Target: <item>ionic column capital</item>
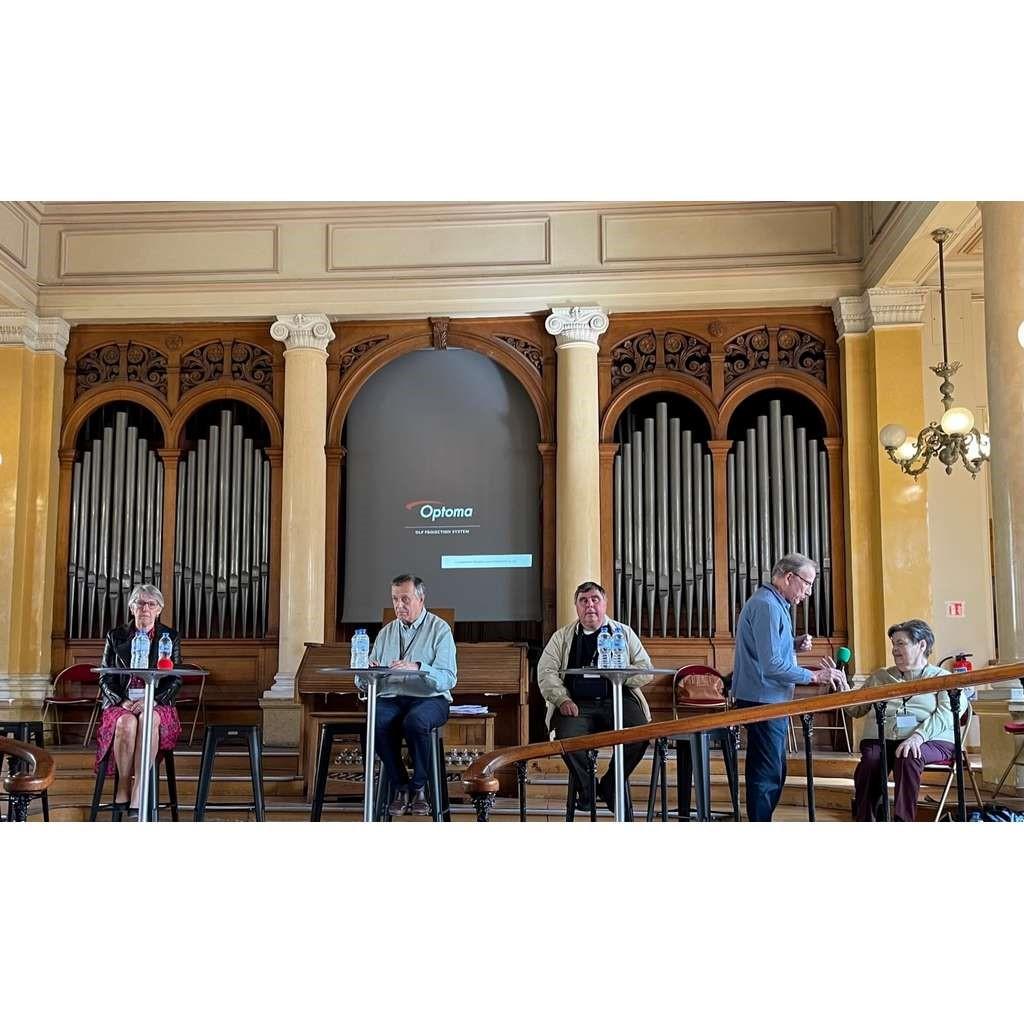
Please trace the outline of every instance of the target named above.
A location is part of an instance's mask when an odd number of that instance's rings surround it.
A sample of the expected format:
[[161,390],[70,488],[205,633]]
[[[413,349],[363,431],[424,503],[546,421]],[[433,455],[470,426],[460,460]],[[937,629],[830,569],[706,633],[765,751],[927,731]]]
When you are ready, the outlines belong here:
[[52,352],[64,359],[69,341],[70,324],[58,317],[38,318],[34,314],[19,310],[0,310],[0,346],[24,347],[35,352]]
[[558,339],[556,345],[557,350],[573,347],[586,346],[592,347],[596,351],[598,347],[598,338],[607,329],[609,322],[608,316],[600,306],[573,306],[571,307],[554,307],[545,322],[545,329]]
[[328,345],[335,337],[327,315],[322,313],[301,314],[280,314],[269,330],[273,339],[284,343],[286,353],[298,349],[309,349],[321,351],[326,356]]

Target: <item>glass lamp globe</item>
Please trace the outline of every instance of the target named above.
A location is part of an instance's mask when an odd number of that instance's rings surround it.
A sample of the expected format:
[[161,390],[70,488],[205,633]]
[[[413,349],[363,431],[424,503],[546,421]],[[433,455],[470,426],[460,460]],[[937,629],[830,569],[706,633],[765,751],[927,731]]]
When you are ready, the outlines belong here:
[[917,445],[915,441],[911,439],[907,439],[898,446],[895,453],[896,457],[902,461],[908,461],[914,458],[917,453]]
[[881,443],[884,448],[889,449],[897,448],[905,442],[907,436],[907,432],[901,425],[891,423],[884,426],[880,432],[879,437]]
[[974,417],[972,412],[964,407],[953,407],[946,411],[941,418],[940,425],[945,433],[955,436],[968,434],[974,428]]

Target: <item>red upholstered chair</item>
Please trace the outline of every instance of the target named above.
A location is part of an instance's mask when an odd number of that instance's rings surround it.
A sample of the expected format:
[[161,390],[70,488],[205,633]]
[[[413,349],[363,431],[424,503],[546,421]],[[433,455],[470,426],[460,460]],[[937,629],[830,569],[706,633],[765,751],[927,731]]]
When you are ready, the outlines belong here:
[[1008,775],[1013,767],[1024,763],[1021,759],[1022,754],[1024,754],[1024,722],[1011,721],[1004,724],[1004,731],[1011,735],[1023,737],[1013,757],[1005,769],[993,794],[993,801],[1000,791]]
[[99,710],[98,676],[92,671],[96,666],[85,664],[75,664],[64,669],[55,677],[50,694],[44,698],[42,706],[42,720],[44,727],[49,713],[53,709],[57,744],[61,745],[61,715],[64,709],[75,707],[89,707],[91,710],[83,745],[88,746],[96,722]]
[[[966,748],[966,739],[973,713],[971,703],[966,700],[966,705],[960,717],[961,750],[964,770],[970,782],[979,808],[984,806],[975,776]],[[928,772],[941,772],[946,774],[946,780],[934,820],[940,820],[952,785],[955,777],[955,752],[948,758],[940,761],[925,763],[923,771]]]

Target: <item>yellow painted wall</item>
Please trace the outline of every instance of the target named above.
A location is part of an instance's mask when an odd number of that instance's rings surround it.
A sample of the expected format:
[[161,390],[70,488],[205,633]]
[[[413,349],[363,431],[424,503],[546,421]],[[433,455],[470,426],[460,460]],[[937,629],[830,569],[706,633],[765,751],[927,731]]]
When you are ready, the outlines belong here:
[[922,329],[920,325],[876,326],[865,334],[849,334],[842,337],[842,385],[848,496],[846,514],[849,572],[849,620],[855,672],[866,673],[890,660],[885,630],[894,622],[912,618],[929,618],[933,612],[927,473],[915,481],[892,464],[878,440],[878,432],[886,423],[899,422],[914,432],[926,423],[922,384]]
[[58,467],[57,454],[64,359],[53,352],[35,352],[21,346],[0,346],[0,575],[0,675],[47,674],[49,670],[56,541]]

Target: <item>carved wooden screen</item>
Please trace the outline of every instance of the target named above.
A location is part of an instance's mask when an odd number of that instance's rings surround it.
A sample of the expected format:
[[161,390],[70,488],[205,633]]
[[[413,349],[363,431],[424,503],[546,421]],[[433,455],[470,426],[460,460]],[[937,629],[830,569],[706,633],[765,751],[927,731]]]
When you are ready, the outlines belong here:
[[[164,592],[165,618],[189,637],[229,638],[276,636],[276,589],[280,528],[270,510],[278,503],[283,401],[283,349],[269,335],[269,324],[183,324],[179,325],[85,325],[73,329],[66,362],[61,457],[58,566],[68,581],[55,591],[54,656],[56,664],[70,659],[69,643],[96,641],[114,624],[127,618],[126,596],[135,582],[153,582]],[[203,507],[199,509],[199,441],[207,450]],[[193,543],[193,571],[186,586],[186,547]],[[201,535],[203,563],[195,561]],[[216,433],[216,459],[210,457]],[[215,543],[206,546],[210,529]]]
[[[799,549],[820,563],[820,582],[812,599],[795,613],[798,627],[816,635],[841,638],[846,632],[845,571],[838,353],[831,314],[827,309],[762,310],[614,315],[601,343],[602,518],[613,527],[603,534],[602,573],[615,583],[614,609],[649,637],[730,638],[738,611],[754,588],[764,582],[777,556]],[[686,522],[693,537],[691,559]],[[690,470],[688,486],[682,477],[686,465]],[[690,458],[685,457],[689,429]]]

